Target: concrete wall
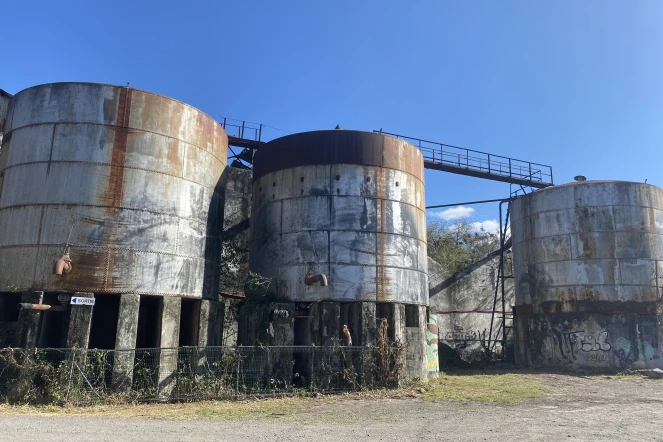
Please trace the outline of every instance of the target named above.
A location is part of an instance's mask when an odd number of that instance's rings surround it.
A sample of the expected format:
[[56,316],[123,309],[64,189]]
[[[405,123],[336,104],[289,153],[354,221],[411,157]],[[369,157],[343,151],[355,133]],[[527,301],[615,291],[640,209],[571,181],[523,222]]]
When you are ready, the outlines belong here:
[[[465,363],[483,362],[485,355],[484,348],[481,341],[487,341],[489,332],[499,265],[499,252],[494,253],[452,276],[447,276],[439,264],[429,258],[428,262],[430,286],[429,296],[431,313],[437,314],[438,321],[441,365],[459,360]],[[507,326],[511,326],[511,309],[514,304],[513,279],[506,279],[506,299]],[[492,336],[501,340],[499,326],[501,319],[501,291],[498,296],[497,311]],[[511,276],[511,261],[508,251],[505,255],[505,274]],[[498,353],[502,350],[499,342],[495,348]]]

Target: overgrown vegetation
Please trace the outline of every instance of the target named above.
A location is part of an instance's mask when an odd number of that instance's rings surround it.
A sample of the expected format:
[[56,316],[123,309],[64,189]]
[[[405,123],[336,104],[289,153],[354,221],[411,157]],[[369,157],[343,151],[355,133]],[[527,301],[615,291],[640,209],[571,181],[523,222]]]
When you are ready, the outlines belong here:
[[[15,349],[0,351],[0,401],[13,404],[76,405],[135,403],[154,401],[196,401],[214,399],[234,399],[250,397],[254,395],[294,395],[316,393],[359,391],[378,388],[396,388],[401,379],[405,358],[403,346],[388,340],[385,329],[378,338],[378,346],[370,348],[337,346],[331,347],[185,347],[177,349],[151,349],[106,351],[71,349],[25,350]],[[298,359],[298,368],[294,365]]]
[[437,262],[450,276],[485,257],[491,252],[499,248],[499,235],[495,233],[486,231],[482,228],[478,230],[467,219],[455,220],[453,224],[442,221],[430,221],[427,226],[427,248],[428,256]]

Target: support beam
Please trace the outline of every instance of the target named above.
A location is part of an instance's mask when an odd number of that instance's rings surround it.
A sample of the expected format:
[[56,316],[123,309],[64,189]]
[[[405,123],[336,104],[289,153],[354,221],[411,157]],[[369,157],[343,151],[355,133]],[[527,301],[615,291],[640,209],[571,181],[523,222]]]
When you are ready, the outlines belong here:
[[374,347],[376,344],[377,333],[376,324],[376,304],[373,302],[361,302],[361,340],[360,342],[363,347]]
[[340,303],[336,302],[322,302],[320,310],[320,345],[325,346],[333,346],[339,344],[340,328]]
[[225,306],[222,302],[211,300],[201,300],[200,305],[198,339],[198,347],[221,346],[223,341],[223,327],[225,315]]
[[[94,306],[88,305],[70,305],[70,312],[68,322],[66,345],[67,348],[75,348],[86,349],[88,348],[93,310]],[[72,296],[82,298],[94,298],[94,294],[86,292],[77,292]]]
[[160,314],[160,352],[158,374],[158,398],[162,400],[167,400],[175,386],[178,357],[179,331],[181,308],[181,298],[174,296],[161,297]]
[[140,295],[132,294],[124,294],[120,296],[120,303],[116,333],[115,352],[112,379],[112,386],[115,391],[126,391],[130,389],[133,379],[133,372],[138,325],[140,299]]
[[[42,311],[22,309],[19,313],[18,321],[19,325],[19,346],[28,349],[36,348],[39,335],[39,331],[40,321],[43,314]],[[42,304],[44,293],[43,291],[36,291],[34,292],[25,292],[21,293],[21,303]]]
[[426,306],[407,306],[412,313],[408,320],[407,326],[405,330],[406,358],[406,371],[410,377],[417,377],[424,381],[428,380],[428,363],[426,333],[427,324]]

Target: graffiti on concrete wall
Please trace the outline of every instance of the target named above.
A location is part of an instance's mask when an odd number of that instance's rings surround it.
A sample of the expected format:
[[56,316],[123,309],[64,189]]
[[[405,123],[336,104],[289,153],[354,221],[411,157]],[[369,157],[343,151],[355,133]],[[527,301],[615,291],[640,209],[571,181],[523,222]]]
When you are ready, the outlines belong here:
[[595,323],[584,324],[575,322],[571,324],[558,324],[554,325],[540,324],[539,332],[545,337],[543,345],[537,352],[550,363],[622,368],[631,368],[635,366],[649,367],[661,366],[661,349],[657,336],[657,326],[655,322],[640,322],[634,327],[624,323],[608,324],[606,328],[597,327]]

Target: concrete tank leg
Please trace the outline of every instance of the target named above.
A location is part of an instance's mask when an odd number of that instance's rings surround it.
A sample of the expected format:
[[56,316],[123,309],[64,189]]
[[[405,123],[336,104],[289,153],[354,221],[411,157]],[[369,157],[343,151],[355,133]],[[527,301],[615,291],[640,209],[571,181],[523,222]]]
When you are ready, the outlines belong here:
[[220,361],[222,356],[222,351],[217,348],[208,348],[221,346],[223,341],[223,328],[225,312],[225,306],[222,302],[211,300],[201,300],[198,318],[198,331],[197,346],[202,348],[197,349],[195,354],[197,370],[199,374],[206,374],[213,371],[214,363]]
[[376,304],[372,302],[361,302],[361,323],[360,344],[364,347],[373,347],[376,343]]
[[426,331],[427,322],[425,306],[408,306],[412,311],[412,316],[406,325],[412,325],[405,328],[406,341],[406,370],[408,374],[413,377],[419,377],[422,381],[427,381],[428,376],[428,361],[427,354]]
[[[73,348],[88,349],[92,316],[94,306],[88,305],[70,305],[70,313],[69,315],[66,348]],[[77,292],[72,296],[82,298],[94,298],[94,293]]]
[[179,332],[181,309],[181,298],[173,296],[162,297],[160,312],[160,320],[161,324],[160,331],[160,352],[158,372],[158,398],[164,400],[169,398],[175,386],[176,380],[176,374],[178,358]]
[[[19,346],[28,349],[36,348],[39,335],[39,326],[42,313],[36,310],[28,310],[22,309],[19,313],[18,321],[19,323]],[[44,292],[40,291],[36,291],[34,292],[27,292],[21,293],[21,303],[42,304]]]
[[331,346],[338,345],[340,333],[340,304],[337,302],[321,302],[320,317],[321,346]]
[[439,378],[439,354],[438,350],[439,340],[439,329],[437,323],[437,314],[431,313],[429,310],[428,314],[428,318],[426,334],[428,369],[428,379]]
[[393,306],[394,323],[393,326],[394,334],[394,338],[395,342],[400,342],[404,344],[406,343],[406,337],[405,328],[406,322],[405,305],[401,304],[392,304]]
[[222,302],[210,300],[201,300],[200,303],[199,329],[198,334],[198,347],[220,346],[223,340],[223,327],[225,315],[225,306]]
[[[72,378],[71,386],[77,386],[83,384],[91,326],[92,315],[94,306],[88,305],[69,305],[69,315],[65,318],[67,330],[66,339],[66,348],[71,349],[70,360],[71,380]],[[80,298],[94,298],[94,293],[76,292],[72,296]]]
[[138,324],[140,299],[140,295],[132,294],[123,294],[120,298],[120,302],[116,335],[114,363],[112,378],[112,386],[115,391],[126,391],[131,387],[133,378],[133,372]]
[[379,303],[376,307],[376,320],[379,324],[383,318],[387,320],[387,335],[391,341],[405,343],[405,307],[403,304],[387,303]]

